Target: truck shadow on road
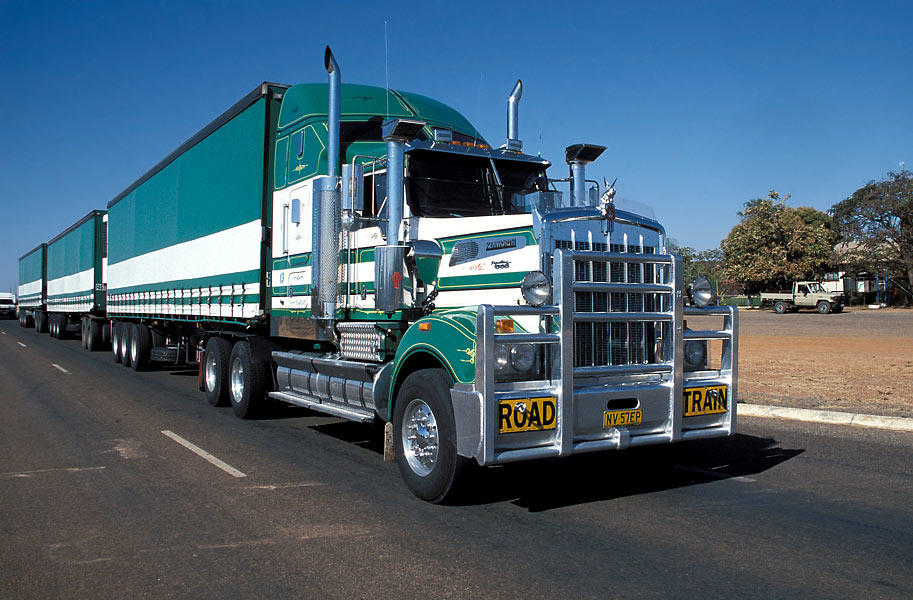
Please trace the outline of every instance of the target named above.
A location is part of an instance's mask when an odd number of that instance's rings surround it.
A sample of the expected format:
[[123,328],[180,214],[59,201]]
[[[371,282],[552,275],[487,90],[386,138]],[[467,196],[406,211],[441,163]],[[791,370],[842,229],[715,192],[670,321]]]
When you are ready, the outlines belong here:
[[[463,492],[452,504],[468,506],[510,502],[534,513],[580,504],[603,501],[737,478],[749,478],[802,454],[806,449],[783,448],[776,439],[736,433],[733,437],[712,439],[572,456],[565,459],[549,459],[470,470]],[[311,429],[378,454],[383,455],[383,433],[381,428],[340,421],[311,425]],[[293,416],[317,415],[306,409],[299,409]]]
[[515,464],[479,470],[473,473],[466,495],[457,502],[463,506],[509,501],[532,512],[543,511],[580,504],[614,499],[715,482],[739,477],[748,478],[772,468],[803,453],[805,449],[788,449],[780,447],[776,439],[737,434],[731,438],[687,442],[679,444],[628,449],[621,452],[609,452],[574,456],[567,458]]

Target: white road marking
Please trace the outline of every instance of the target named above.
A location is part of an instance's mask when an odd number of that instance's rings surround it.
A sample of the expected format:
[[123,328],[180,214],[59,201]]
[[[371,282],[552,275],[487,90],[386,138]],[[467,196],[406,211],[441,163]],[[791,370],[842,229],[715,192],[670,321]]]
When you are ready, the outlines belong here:
[[2,333],[3,335],[7,335],[7,332],[3,331],[1,332],[0,333]]
[[58,472],[78,472],[85,471],[102,470],[106,468],[105,466],[97,466],[95,467],[87,467],[81,468],[77,467],[63,468],[48,469],[16,472],[0,473],[0,478],[28,478],[35,474]]
[[162,430],[161,433],[178,443],[227,473],[237,478],[241,478],[246,477],[246,474],[238,470],[178,435],[168,430]]
[[52,363],[52,366],[61,372],[65,374],[71,374],[68,370],[59,365],[55,363]]
[[17,341],[17,345],[18,344],[22,347],[24,348],[27,347],[26,344]]
[[322,486],[327,484],[317,482],[304,482],[300,483],[274,484],[252,486],[248,489],[257,490],[266,490],[273,491],[279,489],[310,487]]

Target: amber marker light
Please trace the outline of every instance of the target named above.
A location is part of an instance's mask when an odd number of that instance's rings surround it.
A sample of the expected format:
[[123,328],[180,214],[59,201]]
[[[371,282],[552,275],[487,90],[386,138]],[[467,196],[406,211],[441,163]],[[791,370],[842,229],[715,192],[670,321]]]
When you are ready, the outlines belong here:
[[501,319],[496,322],[496,332],[500,334],[509,333],[514,333],[514,321],[511,319]]
[[429,331],[431,328],[431,324],[427,322],[421,322],[423,323],[419,323],[418,327],[419,331]]

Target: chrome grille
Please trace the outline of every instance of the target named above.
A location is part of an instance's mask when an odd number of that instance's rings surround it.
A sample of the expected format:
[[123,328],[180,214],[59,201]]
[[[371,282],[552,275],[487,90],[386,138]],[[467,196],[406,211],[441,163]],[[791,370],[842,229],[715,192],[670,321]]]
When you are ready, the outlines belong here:
[[[574,322],[574,367],[594,367],[662,363],[662,357],[657,355],[658,343],[671,333],[670,324],[645,319],[625,322]],[[668,284],[669,270],[662,264],[623,261],[587,260],[578,254],[573,267],[574,283]],[[652,313],[671,311],[671,298],[668,294],[632,292],[574,291],[574,313]],[[571,250],[577,253],[588,252],[603,252],[652,255],[658,253],[655,247],[579,241],[556,240],[555,248]]]

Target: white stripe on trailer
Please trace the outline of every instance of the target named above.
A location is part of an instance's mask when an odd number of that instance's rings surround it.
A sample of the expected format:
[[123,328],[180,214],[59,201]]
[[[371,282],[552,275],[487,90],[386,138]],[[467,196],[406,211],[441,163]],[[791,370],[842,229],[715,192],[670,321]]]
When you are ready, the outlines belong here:
[[19,285],[18,290],[18,296],[21,297],[33,294],[40,294],[42,286],[42,281],[39,279],[34,281]]
[[79,292],[90,292],[94,290],[94,267],[83,271],[62,277],[48,280],[47,289],[48,296],[63,294],[69,294]]
[[205,236],[133,257],[123,261],[109,264],[107,269],[108,288],[115,291],[123,288],[222,275],[260,269],[261,223],[260,219]]

